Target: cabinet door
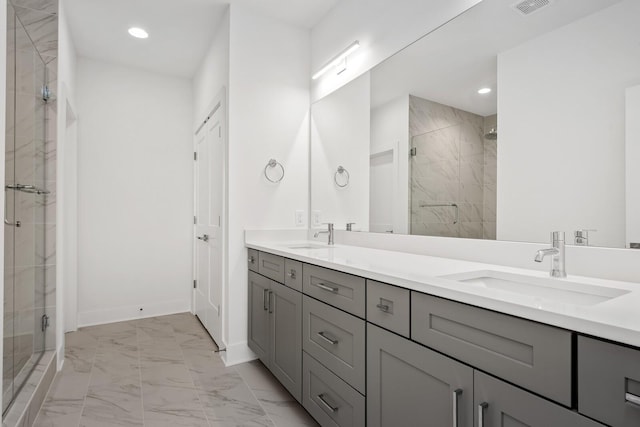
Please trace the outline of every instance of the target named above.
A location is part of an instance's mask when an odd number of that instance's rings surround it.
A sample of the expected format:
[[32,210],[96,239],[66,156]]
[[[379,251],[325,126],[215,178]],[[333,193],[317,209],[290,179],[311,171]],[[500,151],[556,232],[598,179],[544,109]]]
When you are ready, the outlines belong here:
[[586,415],[616,427],[635,427],[640,426],[640,351],[630,348],[586,337],[580,336],[578,340],[578,411]]
[[472,409],[473,399],[473,370],[449,358],[375,326],[367,323],[367,425],[371,427],[381,427],[450,426],[471,427],[473,419]]
[[248,281],[249,318],[248,321],[248,345],[266,366],[269,366],[269,329],[270,325],[269,318],[269,313],[270,309],[269,305],[269,301],[270,280],[249,270]]
[[477,426],[496,427],[602,427],[602,425],[566,408],[534,395],[476,370],[474,376],[474,417]]
[[270,360],[270,369],[283,386],[293,395],[296,400],[301,401],[302,385],[301,377],[302,373],[302,294],[276,282],[271,282],[272,297]]

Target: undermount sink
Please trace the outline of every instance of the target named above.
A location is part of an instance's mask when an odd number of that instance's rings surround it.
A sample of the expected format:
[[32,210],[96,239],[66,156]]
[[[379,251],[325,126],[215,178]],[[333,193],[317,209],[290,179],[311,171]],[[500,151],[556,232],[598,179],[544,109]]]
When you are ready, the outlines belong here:
[[305,243],[301,244],[291,245],[286,246],[287,248],[292,249],[325,249],[332,248],[328,245],[317,244],[309,243]]
[[593,305],[607,301],[629,293],[629,290],[577,283],[564,280],[537,277],[487,270],[482,270],[444,276],[446,278],[479,288],[492,289],[537,299],[567,304],[584,306]]

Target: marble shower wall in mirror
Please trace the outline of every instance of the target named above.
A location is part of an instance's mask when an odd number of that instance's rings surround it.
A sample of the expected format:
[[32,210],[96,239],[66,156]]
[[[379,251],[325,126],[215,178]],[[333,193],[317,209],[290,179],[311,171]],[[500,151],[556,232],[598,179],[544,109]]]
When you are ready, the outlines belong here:
[[411,204],[410,233],[416,235],[495,239],[496,231],[496,148],[497,140],[484,137],[495,127],[497,115],[486,117],[410,95],[409,125],[411,142],[410,172],[410,187]]
[[[587,246],[628,247],[640,242],[640,170],[640,130],[632,112],[640,110],[640,4],[635,0],[567,0],[553,2],[526,17],[502,0],[485,0],[369,71],[370,91],[363,96],[370,98],[369,121],[358,119],[341,118],[345,122],[369,127],[369,148],[348,149],[369,163],[368,208],[369,221],[359,219],[360,231],[537,242],[548,242],[550,230],[566,231],[568,243],[574,243],[574,231],[591,229],[588,241],[576,242]],[[312,209],[324,210],[316,201],[315,192],[327,192],[326,183],[312,179]],[[345,208],[340,215],[342,221],[353,215]],[[493,90],[486,95],[477,93],[484,86]],[[356,211],[360,219],[363,215],[361,203]],[[332,144],[326,137],[321,144]]]

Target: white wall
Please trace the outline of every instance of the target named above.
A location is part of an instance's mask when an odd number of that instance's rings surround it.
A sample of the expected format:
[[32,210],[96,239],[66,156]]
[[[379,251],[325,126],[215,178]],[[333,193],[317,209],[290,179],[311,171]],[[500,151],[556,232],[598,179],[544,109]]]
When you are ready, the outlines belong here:
[[[354,229],[369,231],[369,161],[370,139],[370,82],[368,72],[313,105],[311,125],[311,191],[312,227],[318,227],[323,223],[332,222],[338,228],[344,229],[347,222],[356,222]],[[344,189],[335,184],[334,179],[338,166],[343,166],[349,173],[349,183]],[[345,176],[338,176],[338,182],[343,186],[346,182]],[[316,212],[319,212],[320,221],[316,224]]]
[[626,183],[626,247],[629,247],[630,243],[640,243],[640,170],[637,165],[640,164],[640,119],[640,86],[626,89],[626,130],[625,135]]
[[[227,327],[224,333],[227,349],[223,356],[228,364],[238,363],[253,357],[247,346],[247,252],[244,246],[244,229],[249,228],[295,228],[295,210],[303,210],[306,214],[308,205],[309,107],[309,31],[269,18],[259,16],[234,3],[231,7],[230,32],[229,124],[228,253],[228,288],[225,319]],[[280,184],[271,184],[263,177],[263,170],[270,158],[275,158],[286,167],[286,175]]]
[[193,203],[192,104],[190,82],[185,79],[164,76],[79,57],[77,73],[77,91],[79,163],[78,177],[79,233],[79,326],[189,310],[192,284],[192,207]]
[[[409,95],[404,95],[375,108],[371,109],[371,176],[370,201],[371,231],[382,232],[392,229],[394,233],[409,234],[409,157],[408,153],[409,145]],[[385,222],[378,220],[380,212],[386,212],[385,218],[390,215],[391,227],[381,227]],[[386,155],[374,158],[375,154],[387,151],[392,149],[392,155]]]
[[638,52],[640,2],[628,0],[516,47],[498,56],[498,125],[500,140],[498,146],[497,239],[548,243],[551,230],[565,230],[572,241],[572,231],[580,228],[597,229],[590,237],[590,243],[597,246],[625,247],[625,193],[624,126],[625,88],[640,83],[640,56]]
[[56,252],[57,256],[56,279],[56,343],[58,366],[59,370],[64,360],[64,332],[75,329],[77,317],[77,150],[75,135],[67,135],[67,122],[73,119],[68,117],[68,105],[75,105],[77,57],[75,47],[69,29],[66,12],[66,3],[62,0],[59,5],[58,18],[58,33],[57,108],[57,140],[56,155],[58,172],[56,176],[57,206]]
[[211,111],[213,99],[220,91],[224,87],[228,87],[229,83],[229,31],[230,19],[229,8],[223,17],[221,22],[217,26],[217,30],[210,46],[192,80],[193,104],[194,119],[196,123],[193,131],[195,131],[206,115]]
[[311,31],[311,69],[315,72],[329,60],[357,39],[362,47],[349,57],[348,69],[339,76],[329,73],[314,82],[312,88],[312,100],[317,100],[370,69],[409,44],[443,24],[479,2],[479,0],[341,0]]

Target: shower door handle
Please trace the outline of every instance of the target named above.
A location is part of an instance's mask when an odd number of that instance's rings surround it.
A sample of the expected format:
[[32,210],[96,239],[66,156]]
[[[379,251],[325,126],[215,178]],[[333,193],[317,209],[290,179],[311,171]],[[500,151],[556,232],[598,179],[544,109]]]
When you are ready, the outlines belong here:
[[22,226],[20,221],[15,221],[14,223],[10,222],[7,218],[7,187],[5,187],[5,191],[4,210],[4,222],[5,224],[10,226],[14,226],[18,228]]

